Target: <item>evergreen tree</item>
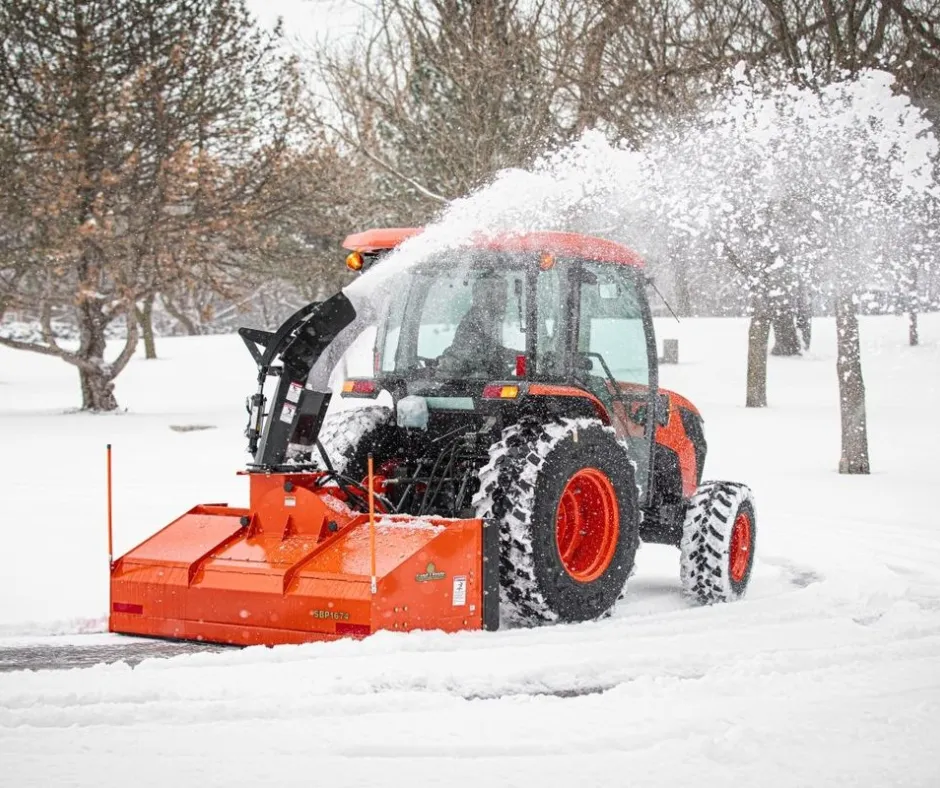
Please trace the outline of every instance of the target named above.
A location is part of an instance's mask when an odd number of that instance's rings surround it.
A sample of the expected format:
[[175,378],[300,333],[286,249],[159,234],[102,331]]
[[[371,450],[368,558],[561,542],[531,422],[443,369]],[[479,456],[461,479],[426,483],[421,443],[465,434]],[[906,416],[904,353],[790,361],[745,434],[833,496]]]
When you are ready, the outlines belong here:
[[[79,369],[84,410],[116,409],[112,383],[130,359],[138,340],[137,305],[145,315],[154,292],[195,280],[214,285],[226,279],[230,268],[265,246],[262,224],[268,220],[266,198],[273,182],[285,178],[286,141],[294,123],[298,82],[292,62],[284,56],[276,38],[257,29],[242,0],[6,0],[0,7],[0,211],[0,313],[14,309],[37,317],[42,331],[35,341],[0,336],[0,344],[59,357]],[[125,338],[119,354],[106,356],[106,337],[123,326]],[[63,340],[56,326],[66,323],[78,331],[78,345]]]

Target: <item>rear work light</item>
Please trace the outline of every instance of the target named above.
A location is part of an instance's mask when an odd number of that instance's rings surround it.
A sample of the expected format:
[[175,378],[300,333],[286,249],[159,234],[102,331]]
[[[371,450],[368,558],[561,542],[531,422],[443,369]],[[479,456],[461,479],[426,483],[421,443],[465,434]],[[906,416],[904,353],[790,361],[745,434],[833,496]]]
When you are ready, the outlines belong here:
[[363,379],[359,380],[348,380],[344,382],[341,393],[342,397],[359,397],[372,398],[376,397],[379,391],[379,387],[375,381],[370,379]]
[[484,387],[482,395],[484,399],[514,399],[518,397],[519,393],[519,387],[515,385],[507,385],[491,384]]

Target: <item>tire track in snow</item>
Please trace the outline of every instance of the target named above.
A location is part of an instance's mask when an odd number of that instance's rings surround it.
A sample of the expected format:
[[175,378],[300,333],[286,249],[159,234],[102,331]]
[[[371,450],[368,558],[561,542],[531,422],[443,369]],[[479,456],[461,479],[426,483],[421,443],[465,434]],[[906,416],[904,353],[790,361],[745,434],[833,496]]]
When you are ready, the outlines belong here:
[[[931,615],[932,621],[899,637],[895,627],[819,620],[816,648],[784,646],[792,631],[767,637],[778,624],[744,633],[732,633],[728,649],[713,647],[700,653],[681,636],[609,643],[606,656],[598,658],[596,649],[572,648],[564,644],[553,650],[541,650],[539,667],[504,659],[505,653],[456,653],[443,660],[438,652],[390,654],[384,659],[311,660],[289,663],[234,665],[215,671],[190,670],[184,660],[174,660],[157,670],[119,666],[82,671],[4,676],[17,682],[0,681],[0,728],[99,725],[201,723],[217,720],[279,719],[380,713],[389,706],[419,711],[471,701],[485,702],[516,697],[549,696],[567,700],[631,687],[640,694],[672,684],[741,682],[749,684],[772,677],[818,672],[837,674],[848,664],[853,670],[915,659],[935,659],[940,652],[940,618]],[[838,637],[826,643],[825,632],[833,633],[835,623]],[[851,635],[855,642],[839,646],[838,640]]]

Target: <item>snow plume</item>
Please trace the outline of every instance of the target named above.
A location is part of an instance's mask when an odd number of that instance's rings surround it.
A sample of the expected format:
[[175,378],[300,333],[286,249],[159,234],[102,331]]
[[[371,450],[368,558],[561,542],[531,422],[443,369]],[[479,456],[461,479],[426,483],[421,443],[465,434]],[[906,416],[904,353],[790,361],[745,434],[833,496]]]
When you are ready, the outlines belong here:
[[940,199],[934,168],[938,158],[938,144],[926,119],[906,96],[895,94],[891,75],[868,70],[852,78],[822,86],[772,85],[751,81],[741,65],[730,76],[729,83],[697,117],[661,127],[641,150],[610,142],[598,131],[589,131],[569,147],[544,155],[528,170],[505,170],[484,188],[451,203],[423,234],[410,240],[345,291],[353,297],[388,292],[387,281],[410,266],[479,235],[554,229],[595,234],[628,244],[655,262],[681,241],[702,264],[728,259],[751,281],[755,272],[800,269],[820,282],[840,280],[843,286],[859,287],[878,272],[871,269],[906,266],[914,240],[923,236],[931,203]]

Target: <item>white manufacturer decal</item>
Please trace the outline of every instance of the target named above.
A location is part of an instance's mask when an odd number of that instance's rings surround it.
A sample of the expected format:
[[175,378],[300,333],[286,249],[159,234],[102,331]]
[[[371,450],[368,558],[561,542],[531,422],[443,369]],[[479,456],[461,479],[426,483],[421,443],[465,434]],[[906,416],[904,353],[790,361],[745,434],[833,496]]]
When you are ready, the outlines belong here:
[[467,587],[467,576],[455,576],[453,579],[453,606],[464,606],[466,603]]

